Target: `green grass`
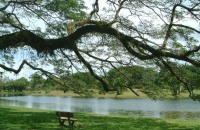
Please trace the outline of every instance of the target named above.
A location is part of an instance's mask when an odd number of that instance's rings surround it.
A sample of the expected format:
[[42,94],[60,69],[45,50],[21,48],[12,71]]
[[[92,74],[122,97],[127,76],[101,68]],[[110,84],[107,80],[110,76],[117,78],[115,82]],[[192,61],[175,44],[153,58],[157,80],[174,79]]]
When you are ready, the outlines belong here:
[[[75,125],[75,130],[199,130],[200,128],[200,121],[186,120],[163,119],[143,118],[136,117],[116,116],[112,116],[98,115],[82,113],[75,113],[76,118],[80,119],[79,120]],[[3,130],[67,130],[68,128],[60,126],[56,117],[54,111],[41,110],[37,109],[24,108],[20,107],[16,107],[0,106],[0,129]]]

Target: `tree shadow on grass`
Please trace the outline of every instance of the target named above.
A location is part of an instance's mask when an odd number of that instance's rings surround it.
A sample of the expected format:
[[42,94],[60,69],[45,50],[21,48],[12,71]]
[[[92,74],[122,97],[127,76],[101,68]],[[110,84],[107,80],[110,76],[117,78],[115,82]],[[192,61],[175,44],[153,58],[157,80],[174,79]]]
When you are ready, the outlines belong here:
[[21,111],[15,111],[15,109],[9,108],[1,108],[0,115],[0,129],[3,130],[60,130],[65,129],[59,126],[58,121],[56,117],[53,113],[54,112],[41,112],[41,110],[40,109],[37,113],[37,110],[28,112],[29,111],[23,111],[23,107]]
[[[87,116],[89,117],[84,117],[84,119],[82,123],[85,124],[85,128],[89,130],[199,130],[200,128],[200,123],[196,125],[189,125],[182,123],[181,124],[177,123],[169,123],[164,120],[160,119],[142,118],[124,117],[105,117],[107,118],[100,116]],[[187,122],[186,120],[185,122]]]
[[[166,122],[166,120],[157,119],[145,118],[124,117],[102,116],[86,114],[76,114],[76,118],[80,119],[79,120],[78,124],[75,125],[75,130],[199,130],[200,128],[200,123],[196,122],[186,124],[188,123],[185,120],[183,124],[180,120],[176,123],[172,122],[174,121]],[[38,109],[16,108],[16,106],[13,110],[12,107],[1,107],[0,105],[0,129],[3,130],[62,130],[66,130],[70,128],[62,127],[60,126],[54,112],[53,111],[37,110]]]

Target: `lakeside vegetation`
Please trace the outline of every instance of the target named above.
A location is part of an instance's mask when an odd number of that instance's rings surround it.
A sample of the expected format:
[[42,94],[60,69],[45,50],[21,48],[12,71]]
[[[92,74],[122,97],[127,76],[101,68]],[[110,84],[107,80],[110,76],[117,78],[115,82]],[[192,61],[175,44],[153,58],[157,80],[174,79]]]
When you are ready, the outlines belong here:
[[[118,116],[89,114],[87,113],[75,113],[75,117],[80,120],[75,124],[75,129],[92,130],[134,130],[171,130],[169,129],[177,130],[197,130],[200,128],[200,124],[198,120],[184,120],[166,119],[146,118],[136,117]],[[29,108],[14,107],[6,106],[0,106],[0,116],[3,117],[0,121],[0,128],[4,130],[60,130],[69,129],[64,127],[59,126],[58,120],[57,119],[55,115],[55,111],[35,109]]]
[[[147,68],[139,66],[133,66],[129,67],[121,67],[108,71],[104,76],[100,76],[109,84],[113,91],[106,92],[102,89],[101,85],[90,73],[86,73],[78,72],[73,74],[69,73],[64,73],[60,80],[50,77],[45,79],[42,74],[37,72],[30,76],[29,79],[23,78],[12,80],[3,76],[0,80],[0,90],[1,94],[22,95],[42,95],[61,96],[90,97],[125,98],[148,98],[146,97],[155,98],[188,98],[189,94],[183,83],[174,77],[170,76],[172,75],[164,69],[157,71],[153,68]],[[183,75],[195,83],[196,84],[191,84],[193,88],[193,93],[197,95],[199,94],[199,83],[200,73],[199,69],[196,69],[191,66],[183,65],[182,68],[184,68],[180,75]]]
[[[29,95],[36,96],[57,96],[70,97],[74,97],[91,98],[95,98],[93,97],[102,98],[112,98],[129,99],[140,99],[149,98],[148,95],[147,95],[143,93],[139,91],[141,90],[134,90],[141,96],[137,96],[130,91],[128,90],[124,92],[123,93],[123,94],[118,95],[115,93],[111,93],[99,94],[97,90],[94,90],[94,93],[92,95],[78,94],[75,93],[71,91],[69,91],[65,93],[63,91],[55,90],[47,92],[43,90],[39,91],[32,91],[14,92],[1,92],[0,95],[3,96],[25,96]],[[157,98],[160,99],[178,99],[189,98],[189,96],[187,92],[182,92],[177,96],[176,97],[170,94],[172,93],[168,90],[163,90],[163,95],[161,95]],[[200,95],[200,91],[195,91],[195,93],[199,93]]]

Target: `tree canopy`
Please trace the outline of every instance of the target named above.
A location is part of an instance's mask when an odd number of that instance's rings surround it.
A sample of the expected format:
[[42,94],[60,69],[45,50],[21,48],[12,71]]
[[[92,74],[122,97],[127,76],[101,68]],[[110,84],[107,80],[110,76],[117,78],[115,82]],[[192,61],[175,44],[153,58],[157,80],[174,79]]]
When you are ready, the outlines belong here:
[[[184,64],[196,67],[200,67],[199,52],[200,48],[199,39],[200,32],[199,28],[200,14],[200,4],[199,0],[120,0],[106,0],[102,1],[96,0],[92,4],[92,10],[87,7],[83,0],[69,0],[65,1],[61,0],[34,0],[30,1],[18,0],[2,0],[0,3],[0,52],[1,58],[0,67],[6,71],[14,72],[16,75],[23,69],[24,65],[28,65],[32,69],[40,71],[50,78],[55,79],[54,76],[59,78],[68,73],[79,72],[90,72],[92,76],[100,82],[104,91],[118,91],[114,88],[109,86],[109,83],[102,77],[108,70],[115,69],[121,66],[128,66],[137,65],[155,68],[156,72],[164,68],[181,83],[183,84],[188,91],[190,96],[195,99],[196,95],[193,91],[194,89],[192,84],[193,80],[187,80],[192,78],[181,76],[179,72],[184,68],[179,67]],[[12,66],[14,63],[14,55],[20,51],[24,51],[26,55],[22,63],[20,63],[18,69],[14,69]],[[49,72],[47,68],[38,66],[38,64],[49,65],[53,65],[55,69],[53,72]],[[130,87],[133,92],[135,91]]]

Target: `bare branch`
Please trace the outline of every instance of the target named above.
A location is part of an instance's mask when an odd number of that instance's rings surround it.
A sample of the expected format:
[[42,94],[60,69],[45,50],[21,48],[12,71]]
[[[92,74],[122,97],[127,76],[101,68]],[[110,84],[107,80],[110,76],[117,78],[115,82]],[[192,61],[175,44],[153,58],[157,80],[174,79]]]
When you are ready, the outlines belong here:
[[192,27],[180,24],[172,24],[172,26],[176,26],[189,29],[196,32],[200,34],[200,30],[198,30]]
[[84,64],[88,69],[92,76],[98,80],[99,81],[100,81],[103,86],[103,87],[106,92],[110,91],[110,90],[107,83],[100,77],[96,74],[95,73],[92,68],[90,64],[85,60],[79,52],[78,49],[75,49],[74,51],[77,56],[81,62],[85,63]]
[[183,5],[178,5],[181,7],[185,9],[189,12],[192,14],[190,15],[193,15],[196,19],[200,20],[200,17],[196,16],[200,14],[196,14],[193,12],[199,12],[200,11],[199,7],[198,9],[195,9],[196,6],[200,5],[198,2],[196,5],[191,8],[187,7]]
[[14,69],[1,64],[0,63],[0,68],[4,69],[5,70],[11,72],[15,72],[13,73],[18,74],[23,69],[24,65],[26,65],[30,67],[31,69],[40,71],[41,72],[46,76],[60,85],[67,87],[69,87],[65,85],[67,84],[63,84],[57,80],[55,80],[60,78],[57,77],[52,73],[41,68],[35,67],[25,60],[23,60],[23,61],[20,65],[18,69]]
[[122,0],[118,1],[119,3],[119,5],[117,6],[119,6],[117,10],[116,11],[114,18],[110,23],[110,25],[114,24],[114,23],[118,22],[119,14],[122,8],[123,8],[123,4],[128,0],[123,0],[121,1]]
[[69,57],[70,56],[67,56],[63,50],[64,49],[60,49],[60,50],[64,57],[68,59],[73,67],[75,68],[78,73],[79,71],[79,69],[75,66],[73,62]]
[[99,10],[99,7],[98,0],[95,0],[95,3],[93,5],[93,9],[90,14],[89,20],[92,19],[93,15],[96,13],[97,14]]
[[172,26],[174,19],[174,17],[176,9],[180,4],[181,3],[174,5],[174,6],[172,10],[170,24],[169,22],[168,28],[166,33],[165,38],[161,47],[161,49],[164,49],[166,47],[168,40],[169,39]]
[[44,70],[41,68],[34,67],[34,66],[29,63],[25,60],[23,60],[23,61],[20,65],[18,69],[14,69],[6,66],[2,64],[0,64],[0,67],[5,70],[11,72],[15,72],[13,73],[17,74],[23,69],[24,65],[26,65],[30,67],[30,68],[34,70],[38,70],[42,72],[48,74],[46,73],[53,74],[49,72]]

